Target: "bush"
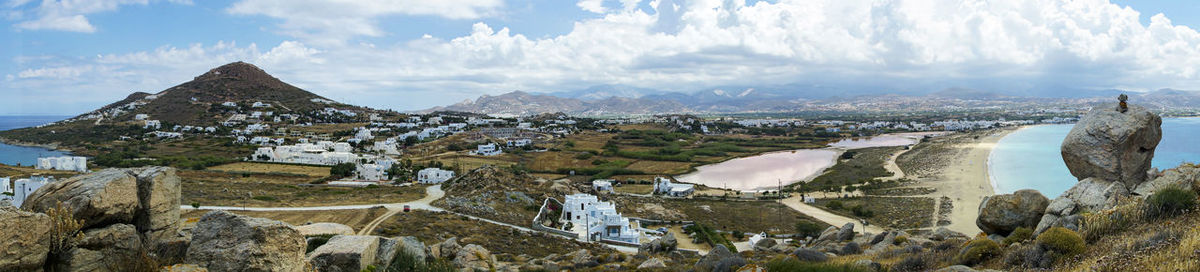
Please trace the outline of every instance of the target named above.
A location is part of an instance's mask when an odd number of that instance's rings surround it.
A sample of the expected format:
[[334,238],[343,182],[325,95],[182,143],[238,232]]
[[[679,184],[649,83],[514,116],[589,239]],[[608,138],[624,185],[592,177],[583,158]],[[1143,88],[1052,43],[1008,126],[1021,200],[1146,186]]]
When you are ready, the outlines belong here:
[[1083,238],[1075,232],[1065,228],[1059,227],[1053,227],[1044,232],[1037,237],[1037,241],[1039,245],[1047,249],[1064,255],[1069,256],[1081,253],[1086,249]]
[[356,171],[356,167],[354,163],[342,163],[334,165],[330,169],[330,176],[333,178],[339,178],[346,177],[352,175]]
[[581,160],[585,160],[593,157],[593,154],[585,152],[584,153],[580,153],[575,156],[575,159]]
[[932,266],[930,260],[921,255],[911,255],[906,257],[900,261],[896,263],[891,267],[890,271],[899,272],[908,272],[927,271],[932,270]]
[[851,208],[852,213],[856,216],[861,217],[873,217],[874,213],[874,212],[866,208],[862,205],[856,205]]
[[765,264],[767,271],[811,272],[862,272],[873,271],[862,267],[855,266],[848,264],[820,263],[803,262],[791,257],[777,258],[769,261]]
[[64,206],[60,201],[54,207],[46,211],[46,215],[50,218],[51,223],[49,232],[50,240],[49,251],[50,257],[60,256],[75,246],[77,242],[83,238],[83,234],[81,230],[83,226],[83,221],[74,219],[72,211]]
[[1059,255],[1059,254],[1052,252],[1048,252],[1038,245],[1028,244],[1030,245],[1024,245],[1008,252],[1004,257],[1004,263],[1010,266],[1035,269],[1036,268],[1050,268]]
[[1162,217],[1176,216],[1196,207],[1196,194],[1192,191],[1174,187],[1167,187],[1159,190],[1149,197],[1146,202],[1147,206],[1147,216],[1155,218]]
[[1031,229],[1024,227],[1019,227],[1002,240],[1002,245],[1007,246],[1014,243],[1026,241],[1032,238],[1033,231]]
[[805,262],[824,262],[828,260],[828,256],[824,253],[816,250],[804,248],[800,248],[793,252],[793,256],[798,260]]
[[196,202],[192,202],[191,205],[194,209],[199,209],[201,205],[199,204],[201,203]]
[[731,237],[737,240],[741,240],[745,238],[745,234],[742,232],[738,231],[734,231],[730,233]]
[[836,210],[840,210],[844,208],[844,205],[841,201],[837,200],[832,200],[825,205],[830,209]]
[[807,220],[802,220],[796,223],[796,227],[797,233],[801,235],[814,237],[818,237],[824,229],[821,225]]
[[893,243],[895,245],[900,245],[908,241],[908,238],[905,236],[901,235],[894,238]]
[[994,241],[985,237],[981,237],[971,241],[962,251],[958,257],[959,263],[966,265],[973,265],[981,263],[997,255],[1001,252],[1000,246]]
[[1101,211],[1083,214],[1082,224],[1080,226],[1080,233],[1086,241],[1093,242],[1105,235],[1120,232],[1145,219],[1146,204],[1134,197],[1131,202],[1120,204],[1116,206],[1111,210]]

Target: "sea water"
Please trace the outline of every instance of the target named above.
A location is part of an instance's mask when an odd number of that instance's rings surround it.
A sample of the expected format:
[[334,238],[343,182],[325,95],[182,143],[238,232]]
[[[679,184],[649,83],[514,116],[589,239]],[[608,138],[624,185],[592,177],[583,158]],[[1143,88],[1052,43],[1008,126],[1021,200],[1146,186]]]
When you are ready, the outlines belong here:
[[[62,156],[69,153],[66,152],[37,147],[16,146],[0,143],[0,163],[8,165],[20,165],[27,166],[36,164],[37,158],[44,157]],[[8,130],[27,127],[31,127],[69,118],[66,116],[0,116],[0,130]]]
[[[1040,125],[1021,129],[1011,133],[1000,140],[990,154],[988,164],[991,181],[997,194],[1011,193],[1021,189],[1036,189],[1049,198],[1056,197],[1076,184],[1077,180],[1067,169],[1060,152],[1061,143],[1074,125]],[[1152,166],[1161,169],[1173,168],[1184,162],[1200,162],[1200,122],[1200,118],[1170,118],[1162,120],[1163,137],[1156,150]]]

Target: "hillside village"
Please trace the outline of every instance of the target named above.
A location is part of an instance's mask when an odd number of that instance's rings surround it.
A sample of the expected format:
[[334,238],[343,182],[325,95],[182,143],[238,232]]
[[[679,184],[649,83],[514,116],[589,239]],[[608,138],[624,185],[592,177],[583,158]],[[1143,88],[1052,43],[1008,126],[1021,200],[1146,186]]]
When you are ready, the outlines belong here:
[[[1182,222],[1157,242],[1130,251],[1132,255],[1171,259],[1175,269],[1198,269],[1196,263],[1139,251],[1147,248],[1193,250],[1194,224],[1195,167],[1150,171],[1148,161],[1161,134],[1159,116],[1138,106],[1114,115],[1110,107],[1068,108],[1041,111],[945,112],[915,114],[902,118],[879,116],[711,116],[676,114],[600,118],[552,114],[496,116],[459,112],[403,113],[345,105],[285,84],[252,65],[238,62],[213,69],[191,81],[155,94],[141,93],[95,111],[38,127],[0,132],[5,142],[44,145],[72,151],[72,156],[44,158],[0,181],[4,193],[0,211],[0,245],[11,253],[0,257],[0,270],[9,271],[331,271],[603,271],[626,270],[677,271],[947,271],[1054,269],[1084,271],[1110,264],[1123,253],[1095,244],[1127,236],[1156,222]],[[964,139],[1024,125],[1074,123],[1079,131],[1062,147],[1079,185],[1052,201],[1033,190],[989,197],[978,207],[977,234],[953,231],[939,219],[955,202],[936,198],[932,188],[887,167],[904,153],[940,139]],[[842,139],[894,133],[946,131],[952,136],[925,136],[913,145],[840,150],[833,168],[812,179],[814,186],[780,186],[774,189],[742,191],[685,183],[676,178],[700,166],[767,152],[823,148]],[[1117,219],[1098,215],[1145,209],[1168,187],[1192,194],[1192,207]],[[918,172],[907,164],[895,166],[907,173]],[[1115,137],[1095,139],[1102,132]]]

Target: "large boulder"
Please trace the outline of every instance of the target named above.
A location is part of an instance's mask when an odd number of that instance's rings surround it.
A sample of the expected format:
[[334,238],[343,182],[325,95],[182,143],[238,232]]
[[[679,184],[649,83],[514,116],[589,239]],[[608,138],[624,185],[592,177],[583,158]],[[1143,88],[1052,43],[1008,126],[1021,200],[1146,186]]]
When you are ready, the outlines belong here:
[[1061,154],[1071,173],[1080,180],[1091,178],[1097,178],[1121,183],[1130,190],[1146,180],[1153,156],[1162,134],[1160,117],[1139,106],[1129,105],[1128,111],[1122,112],[1116,107],[1098,106],[1084,115],[1068,134],[1061,145]]
[[645,269],[658,269],[667,267],[665,263],[662,259],[655,257],[656,258],[651,258],[641,263],[637,268],[638,270]]
[[1139,185],[1133,189],[1133,193],[1142,196],[1149,196],[1162,189],[1172,187],[1187,189],[1199,189],[1197,181],[1200,181],[1200,168],[1195,165],[1185,164],[1176,168],[1168,169],[1160,173],[1158,177],[1153,177],[1148,181]]
[[934,241],[943,241],[948,239],[957,238],[967,238],[967,236],[961,233],[954,231],[948,229],[944,227],[939,227],[930,234],[929,238]]
[[145,258],[147,254],[143,245],[143,241],[135,226],[126,224],[114,224],[103,228],[93,229],[85,231],[82,239],[72,248],[60,256],[53,263],[56,271],[124,271],[140,269],[154,268],[154,264],[147,262]]
[[341,272],[354,272],[363,270],[370,266],[375,264],[379,246],[379,237],[373,236],[349,235],[339,235],[331,238],[323,245],[308,254],[308,260],[316,271]]
[[186,263],[196,264],[215,272],[228,271],[301,271],[304,266],[306,244],[303,236],[289,225],[280,221],[237,215],[222,211],[214,211],[203,215],[192,231],[192,240],[187,251]]
[[46,214],[22,211],[12,206],[0,207],[0,271],[23,271],[40,269],[46,258],[49,251],[50,237],[49,233],[51,221]]
[[295,226],[295,229],[300,232],[302,236],[325,235],[354,235],[355,233],[353,229],[347,225],[336,223],[314,223],[300,226]]
[[469,244],[459,249],[455,256],[453,262],[462,271],[492,271],[497,263],[496,258],[487,249],[475,244]]
[[377,271],[385,271],[395,257],[397,253],[402,252],[414,257],[414,260],[419,264],[424,265],[427,259],[431,254],[425,244],[415,237],[411,236],[405,236],[392,239],[385,238],[381,238],[379,253],[377,259]]
[[1129,191],[1119,182],[1108,181],[1096,178],[1088,178],[1078,182],[1077,184],[1063,193],[1060,198],[1070,199],[1075,205],[1071,211],[1061,215],[1067,215],[1087,211],[1100,211],[1114,207],[1117,203],[1130,195]]
[[177,236],[180,228],[181,184],[174,168],[166,167],[148,167],[128,170],[131,175],[136,177],[138,205],[135,215],[134,225],[150,240],[170,239]]
[[[89,174],[77,176],[60,181],[47,184],[32,193],[22,205],[22,209],[37,212],[45,212],[56,207],[60,203],[71,212],[74,218],[81,221],[85,229],[90,227],[131,222],[139,205],[137,179],[124,169],[106,169]],[[178,221],[178,215],[174,218]]]
[[771,250],[771,248],[775,247],[778,243],[774,238],[764,237],[752,245],[753,249],[757,251],[767,251]]
[[1046,208],[1049,204],[1049,200],[1038,191],[1026,189],[1017,191],[1012,194],[1003,194],[986,197],[980,205],[977,226],[985,233],[992,234],[1007,235],[1017,228],[1024,227],[1032,229],[1036,227]]
[[855,234],[854,229],[855,223],[845,223],[838,231],[836,237],[838,241],[848,241],[853,239]]
[[[721,270],[721,269],[738,263],[745,264],[745,260],[731,252],[723,245],[717,245],[699,260],[695,265],[696,271],[705,272],[712,271],[714,272],[719,271],[724,272],[729,270]],[[735,269],[741,266],[733,267]]]
[[439,259],[454,259],[456,253],[462,248],[457,242],[457,237],[453,237],[431,247],[430,252],[433,257]]

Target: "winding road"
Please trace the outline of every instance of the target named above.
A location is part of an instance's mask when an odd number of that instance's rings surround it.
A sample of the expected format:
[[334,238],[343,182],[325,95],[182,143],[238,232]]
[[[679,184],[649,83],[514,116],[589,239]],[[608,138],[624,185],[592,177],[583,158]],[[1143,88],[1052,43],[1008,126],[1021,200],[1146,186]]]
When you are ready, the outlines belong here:
[[[805,204],[798,195],[793,197],[780,200],[779,202],[799,212],[836,227],[840,227],[848,223],[855,223],[855,231],[863,231],[864,229],[860,220],[839,215]],[[865,228],[865,232],[878,234],[885,230],[877,226],[872,225]]]

